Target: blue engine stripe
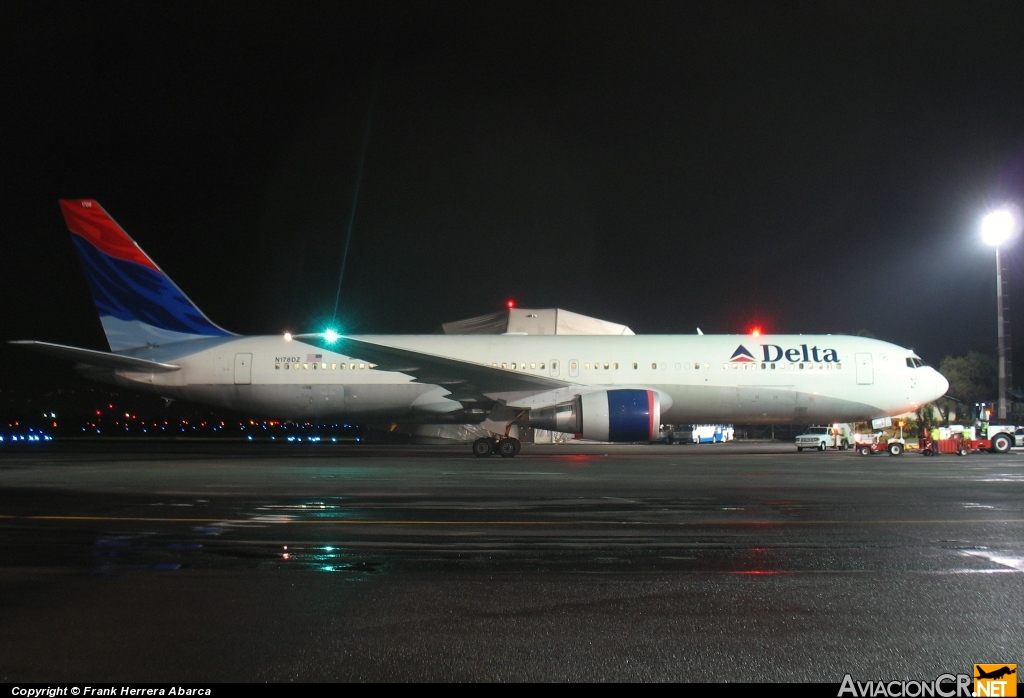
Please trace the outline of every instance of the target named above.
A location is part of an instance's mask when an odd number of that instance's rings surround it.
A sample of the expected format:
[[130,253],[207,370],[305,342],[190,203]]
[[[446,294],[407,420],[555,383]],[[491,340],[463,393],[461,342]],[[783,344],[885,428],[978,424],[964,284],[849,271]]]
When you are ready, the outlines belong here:
[[609,440],[613,442],[629,442],[646,441],[650,439],[652,418],[647,390],[620,389],[608,391],[609,413]]
[[113,258],[101,252],[90,243],[76,235],[71,235],[72,239],[77,248],[100,316],[111,316],[124,321],[138,321],[165,330],[203,336],[229,336],[228,332],[212,324],[198,308],[166,277],[138,264]]

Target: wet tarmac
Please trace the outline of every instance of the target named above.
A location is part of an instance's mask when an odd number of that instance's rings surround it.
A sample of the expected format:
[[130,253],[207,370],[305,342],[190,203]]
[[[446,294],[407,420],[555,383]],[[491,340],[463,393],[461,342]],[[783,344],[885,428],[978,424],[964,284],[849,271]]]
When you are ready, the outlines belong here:
[[969,673],[974,663],[1024,661],[1024,453],[936,457],[795,452],[791,445],[615,446],[525,446],[518,459],[473,458],[466,447],[387,447],[143,442],[122,444],[95,443],[0,452],[0,681],[811,681],[933,679],[943,673]]

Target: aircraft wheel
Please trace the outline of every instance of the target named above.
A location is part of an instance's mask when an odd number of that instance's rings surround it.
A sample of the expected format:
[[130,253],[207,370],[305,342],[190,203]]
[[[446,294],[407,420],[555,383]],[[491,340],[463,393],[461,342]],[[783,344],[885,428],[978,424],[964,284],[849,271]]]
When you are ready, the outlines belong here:
[[902,455],[904,449],[902,444],[898,443],[891,443],[888,448],[889,454],[892,456],[898,456]]
[[486,457],[490,456],[493,450],[493,444],[491,440],[487,438],[479,438],[473,442],[472,449],[475,456],[480,457]]
[[519,452],[518,443],[519,445],[518,439],[510,438],[506,438],[498,442],[497,449],[500,455],[505,458],[510,458],[515,456]]
[[864,456],[869,456],[872,452],[870,447],[866,446],[861,446],[858,450],[859,455]]
[[995,453],[1005,453],[1009,451],[1012,444],[1009,437],[1005,434],[997,434],[992,440],[992,451]]

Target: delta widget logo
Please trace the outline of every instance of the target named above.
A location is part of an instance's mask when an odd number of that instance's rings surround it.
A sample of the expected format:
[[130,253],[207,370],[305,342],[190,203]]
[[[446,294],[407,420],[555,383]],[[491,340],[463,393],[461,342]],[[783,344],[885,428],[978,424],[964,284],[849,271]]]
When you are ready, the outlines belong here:
[[746,349],[743,345],[739,345],[732,355],[729,361],[736,363],[756,363],[756,360],[753,356],[750,351]]
[[973,696],[980,697],[998,696],[1003,697],[1017,696],[1017,680],[1016,676],[1017,664],[974,664],[974,679]]

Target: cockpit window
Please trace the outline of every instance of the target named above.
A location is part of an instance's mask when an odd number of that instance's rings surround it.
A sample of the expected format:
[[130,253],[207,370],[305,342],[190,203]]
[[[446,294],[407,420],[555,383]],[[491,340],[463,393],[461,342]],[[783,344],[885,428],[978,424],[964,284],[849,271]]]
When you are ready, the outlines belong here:
[[924,362],[920,359],[916,357],[909,357],[906,359],[906,363],[909,368],[917,368],[925,366]]

